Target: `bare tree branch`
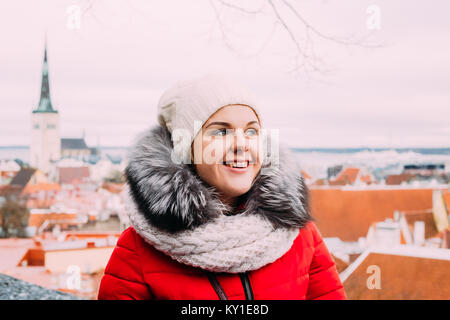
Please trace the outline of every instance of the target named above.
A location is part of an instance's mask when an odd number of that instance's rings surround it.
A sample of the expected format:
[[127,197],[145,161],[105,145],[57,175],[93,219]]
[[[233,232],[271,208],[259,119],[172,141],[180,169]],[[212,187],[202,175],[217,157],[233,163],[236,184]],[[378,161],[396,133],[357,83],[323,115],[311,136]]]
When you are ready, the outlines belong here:
[[235,5],[223,0],[217,0],[218,2],[224,6],[240,11],[246,14],[258,14],[263,13],[262,8],[262,6],[260,9],[256,10],[249,10],[245,8],[238,6]]
[[222,37],[223,40],[225,44],[228,49],[236,54],[240,55],[240,52],[234,48],[228,40],[227,34],[226,33],[221,19],[220,14],[218,10],[214,4],[214,0],[210,0],[210,3],[214,11],[219,27]]
[[[226,47],[231,51],[237,55],[242,58],[252,58],[260,54],[270,42],[275,32],[278,22],[274,21],[270,32],[259,48],[256,49],[254,53],[244,54],[241,50],[237,49],[232,45],[230,41],[222,19],[220,13],[218,9],[214,3],[214,0],[210,0],[210,3],[214,11],[216,18],[216,22],[218,23],[221,34]],[[243,9],[239,7],[228,3],[222,0],[217,0],[226,7],[241,11],[247,14],[258,14],[263,13],[262,8],[254,11],[248,10]]]
[[[221,37],[227,49],[242,58],[250,58],[258,55],[265,49],[272,39],[278,26],[281,26],[285,33],[289,38],[294,47],[294,54],[291,58],[293,67],[287,72],[297,75],[304,74],[308,79],[316,75],[323,75],[332,70],[327,62],[317,53],[316,44],[323,41],[343,46],[347,48],[352,46],[364,48],[379,48],[384,46],[377,44],[371,44],[368,40],[374,34],[370,32],[360,37],[348,36],[345,37],[330,35],[323,32],[314,26],[301,12],[297,7],[293,5],[291,0],[261,0],[258,7],[250,9],[244,6],[239,2],[232,2],[232,0],[210,0],[209,2],[213,10]],[[258,49],[251,54],[244,53],[242,49],[236,48],[231,40],[237,37],[230,29],[226,27],[226,20],[222,15],[223,9],[228,9],[249,16],[254,16],[267,15],[273,18],[272,28],[268,35]],[[86,4],[83,14],[90,12],[94,19],[99,20],[91,11],[95,2],[99,2],[99,0],[84,0]],[[288,14],[292,14],[294,18],[303,28],[294,27],[283,14],[287,11]],[[129,5],[134,11],[138,12],[130,2]],[[264,10],[267,6],[269,10]]]
[[373,48],[377,48],[381,46],[375,45],[364,43],[370,34],[364,37],[359,39],[343,38],[339,38],[335,36],[334,37],[326,35],[318,30],[305,20],[294,7],[286,0],[282,0],[283,2],[295,15],[304,25],[307,30],[307,32],[311,31],[318,36],[324,39],[344,45],[354,45],[368,47]]
[[[289,73],[296,74],[304,73],[308,78],[316,74],[324,74],[330,71],[330,69],[326,62],[316,53],[315,42],[323,40],[347,47],[352,46],[367,48],[378,48],[382,46],[378,44],[371,44],[367,42],[368,38],[373,34],[369,33],[360,38],[350,37],[340,37],[327,35],[315,27],[306,19],[300,13],[288,0],[281,0],[281,2],[295,17],[304,27],[304,34],[302,38],[299,38],[298,33],[295,33],[293,28],[283,16],[280,10],[279,4],[275,4],[274,0],[266,0],[275,18],[275,22],[282,26],[283,29],[291,40],[292,44],[294,45],[296,54],[292,57],[293,63],[293,68]],[[223,0],[210,0],[211,4],[214,5],[214,1],[216,1],[223,6],[241,12],[254,15],[263,13],[262,7],[258,10],[249,10],[241,6]],[[221,27],[221,31],[227,46],[231,46],[230,41],[223,26],[224,20],[220,19],[219,23]],[[239,52],[234,47],[232,52]]]

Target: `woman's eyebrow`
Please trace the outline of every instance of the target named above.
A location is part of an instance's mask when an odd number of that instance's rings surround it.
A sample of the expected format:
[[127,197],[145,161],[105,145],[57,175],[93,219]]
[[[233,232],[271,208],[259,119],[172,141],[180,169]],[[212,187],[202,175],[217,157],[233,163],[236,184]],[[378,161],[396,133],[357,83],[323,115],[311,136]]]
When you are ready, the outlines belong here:
[[[230,123],[224,122],[212,122],[205,127],[205,128],[209,128],[207,127],[214,125],[219,125],[227,127],[231,127]],[[249,126],[249,125],[254,123],[258,124],[258,121],[257,121],[253,120],[255,121],[251,121],[247,123],[247,126]]]

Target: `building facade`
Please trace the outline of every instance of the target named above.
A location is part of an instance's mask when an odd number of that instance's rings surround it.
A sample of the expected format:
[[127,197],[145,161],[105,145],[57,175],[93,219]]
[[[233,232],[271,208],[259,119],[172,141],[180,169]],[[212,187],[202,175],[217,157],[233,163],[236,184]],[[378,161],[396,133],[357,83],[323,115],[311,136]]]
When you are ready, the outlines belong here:
[[37,108],[32,111],[32,127],[30,151],[30,164],[31,166],[40,170],[45,173],[49,173],[51,161],[56,161],[60,159],[61,155],[61,142],[60,133],[59,114],[57,110],[53,109],[50,93],[49,78],[47,55],[47,48],[45,45],[44,59],[42,73],[41,91],[39,104]]

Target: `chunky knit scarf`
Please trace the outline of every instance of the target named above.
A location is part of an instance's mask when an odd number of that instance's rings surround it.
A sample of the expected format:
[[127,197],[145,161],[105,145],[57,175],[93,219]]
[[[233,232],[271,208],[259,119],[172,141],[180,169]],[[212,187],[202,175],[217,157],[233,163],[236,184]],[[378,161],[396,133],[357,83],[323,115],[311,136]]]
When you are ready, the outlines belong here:
[[145,241],[166,254],[178,262],[214,272],[220,272],[237,273],[259,269],[267,264],[274,262],[290,249],[299,232],[299,228],[282,228],[274,229],[271,223],[263,217],[256,215],[224,215],[214,219],[192,230],[187,230],[173,233],[162,230],[148,223],[143,215],[139,213],[134,203],[128,198],[126,205],[128,214],[132,225],[136,231]]

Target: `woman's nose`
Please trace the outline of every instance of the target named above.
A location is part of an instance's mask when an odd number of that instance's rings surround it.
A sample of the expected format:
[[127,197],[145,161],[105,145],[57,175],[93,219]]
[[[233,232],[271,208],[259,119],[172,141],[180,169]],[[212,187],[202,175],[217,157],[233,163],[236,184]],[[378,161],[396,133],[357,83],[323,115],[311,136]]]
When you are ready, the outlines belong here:
[[234,150],[247,150],[248,146],[246,137],[242,129],[239,129],[235,131],[234,139],[233,144],[234,142]]

